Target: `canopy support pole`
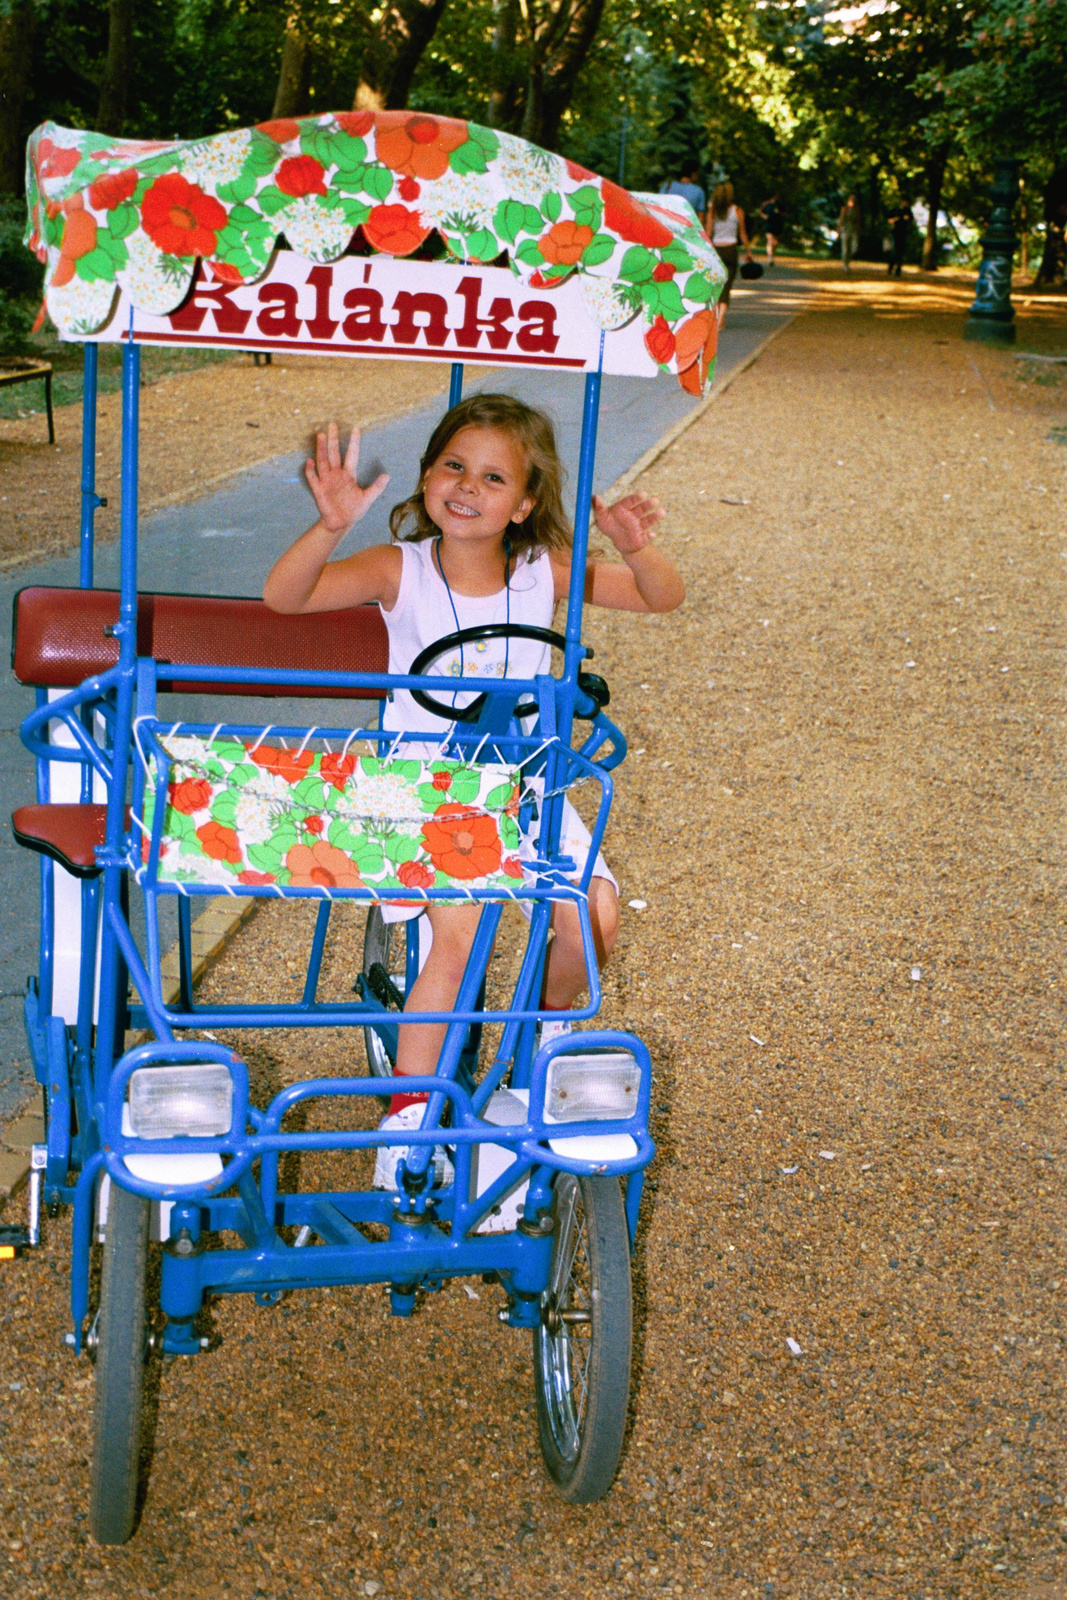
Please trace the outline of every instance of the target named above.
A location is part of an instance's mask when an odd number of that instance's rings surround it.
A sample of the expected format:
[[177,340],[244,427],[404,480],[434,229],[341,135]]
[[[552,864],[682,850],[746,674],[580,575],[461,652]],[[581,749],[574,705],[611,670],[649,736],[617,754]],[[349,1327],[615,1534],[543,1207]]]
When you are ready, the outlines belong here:
[[[566,628],[565,677],[575,685],[581,659],[581,630],[597,435],[601,382],[601,370],[586,375],[576,495],[571,571]],[[570,733],[569,719],[565,731],[561,726],[560,735],[567,743]],[[603,335],[601,341],[601,360],[603,356]]]
[[458,404],[462,397],[464,373],[464,363],[452,363],[451,369],[449,393],[449,411]]
[[[558,685],[556,733],[561,746],[570,747],[578,688],[578,678],[582,657],[581,633],[592,496],[604,343],[601,335],[600,368],[586,375],[576,497],[572,558],[565,636],[564,673]],[[538,847],[547,854],[555,853],[559,843],[563,812],[563,797],[559,791],[560,759],[555,749],[550,749],[546,758],[545,781],[547,793],[553,796],[545,803]]]
[[123,855],[126,827],[126,793],[131,744],[137,665],[137,564],[140,370],[140,346],[133,341],[132,323],[123,349],[119,619],[113,631],[119,642],[119,673],[116,692],[111,778],[109,783],[102,887],[99,1014],[94,1066],[95,1098],[101,1097],[117,1055],[122,1052],[127,1010],[128,972],[115,929],[125,915],[126,879]]
[[96,479],[97,399],[98,391],[98,344],[88,342],[84,345],[83,390],[82,412],[83,418],[81,503],[79,585],[83,588],[92,588],[94,583],[95,510],[104,503],[95,491]]

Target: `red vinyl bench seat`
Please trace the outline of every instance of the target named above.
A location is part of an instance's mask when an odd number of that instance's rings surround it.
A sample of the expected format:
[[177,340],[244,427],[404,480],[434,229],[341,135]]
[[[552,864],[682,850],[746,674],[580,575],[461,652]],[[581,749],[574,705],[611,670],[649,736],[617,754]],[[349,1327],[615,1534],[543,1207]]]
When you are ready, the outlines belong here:
[[[388,666],[388,635],[377,605],[306,615],[273,613],[262,601],[250,598],[148,593],[139,595],[137,654],[168,662],[306,671],[384,673]],[[70,688],[117,665],[120,644],[106,631],[119,620],[118,591],[39,586],[20,589],[14,600],[12,670],[19,683],[40,688]],[[387,691],[369,688],[309,688],[303,685],[171,681],[159,676],[159,690],[234,696],[384,700]]]

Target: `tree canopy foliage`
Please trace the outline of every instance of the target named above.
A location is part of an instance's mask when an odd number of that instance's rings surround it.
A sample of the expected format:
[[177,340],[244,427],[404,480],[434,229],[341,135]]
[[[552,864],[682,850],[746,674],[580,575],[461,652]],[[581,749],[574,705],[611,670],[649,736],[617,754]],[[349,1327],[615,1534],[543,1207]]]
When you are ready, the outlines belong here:
[[749,209],[777,191],[796,237],[825,238],[848,191],[858,192],[871,244],[876,248],[890,206],[922,200],[932,212],[925,262],[935,266],[937,208],[982,223],[993,155],[1019,155],[1032,185],[1042,188],[1067,161],[1067,0],[685,0],[307,0],[0,0],[0,192],[19,193],[25,137],[43,119],[145,136],[196,136],[277,116],[356,106],[415,106],[511,129],[638,188],[654,188],[689,164],[708,182],[729,175]]

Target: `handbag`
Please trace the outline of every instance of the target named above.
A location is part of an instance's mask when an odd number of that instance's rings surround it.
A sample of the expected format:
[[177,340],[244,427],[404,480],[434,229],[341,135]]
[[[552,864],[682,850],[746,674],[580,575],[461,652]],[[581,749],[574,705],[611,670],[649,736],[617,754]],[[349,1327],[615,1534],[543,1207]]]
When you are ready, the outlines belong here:
[[764,272],[763,266],[759,263],[753,260],[747,260],[740,265],[739,274],[743,279],[752,281],[757,280],[763,276]]

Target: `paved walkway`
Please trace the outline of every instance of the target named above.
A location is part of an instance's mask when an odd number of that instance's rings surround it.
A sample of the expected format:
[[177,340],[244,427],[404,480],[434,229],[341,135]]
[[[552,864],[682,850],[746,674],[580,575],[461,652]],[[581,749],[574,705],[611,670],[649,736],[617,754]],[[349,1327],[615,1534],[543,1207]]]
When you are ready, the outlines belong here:
[[[141,536],[141,586],[147,589],[226,594],[259,594],[266,570],[314,514],[302,471],[303,455],[295,452],[278,457],[233,478],[211,494],[145,516]],[[30,1091],[31,1080],[22,1022],[25,977],[37,968],[36,866],[26,851],[17,848],[6,829],[0,831],[0,957],[6,980],[0,992],[0,1120],[18,1109]],[[596,489],[606,489],[697,404],[671,377],[650,381],[615,377],[604,379],[596,467]],[[757,285],[738,288],[720,346],[716,380],[721,381],[799,310],[813,286],[795,273],[777,268]],[[367,430],[360,473],[369,478],[383,467],[393,475],[392,487],[357,530],[360,547],[386,540],[388,509],[415,486],[415,465],[443,401]],[[571,375],[516,371],[495,372],[480,385],[513,393],[550,411],[556,422],[570,483],[576,476],[583,380]],[[8,674],[0,685],[0,814],[5,816],[33,795],[33,764],[18,737],[19,722],[30,707],[30,696]],[[72,554],[18,570],[0,584],[0,613],[9,618],[14,594],[28,584],[77,584],[78,557]],[[102,545],[97,556],[97,584],[102,587],[117,585],[118,545]],[[213,700],[204,717],[226,715],[225,703]]]

